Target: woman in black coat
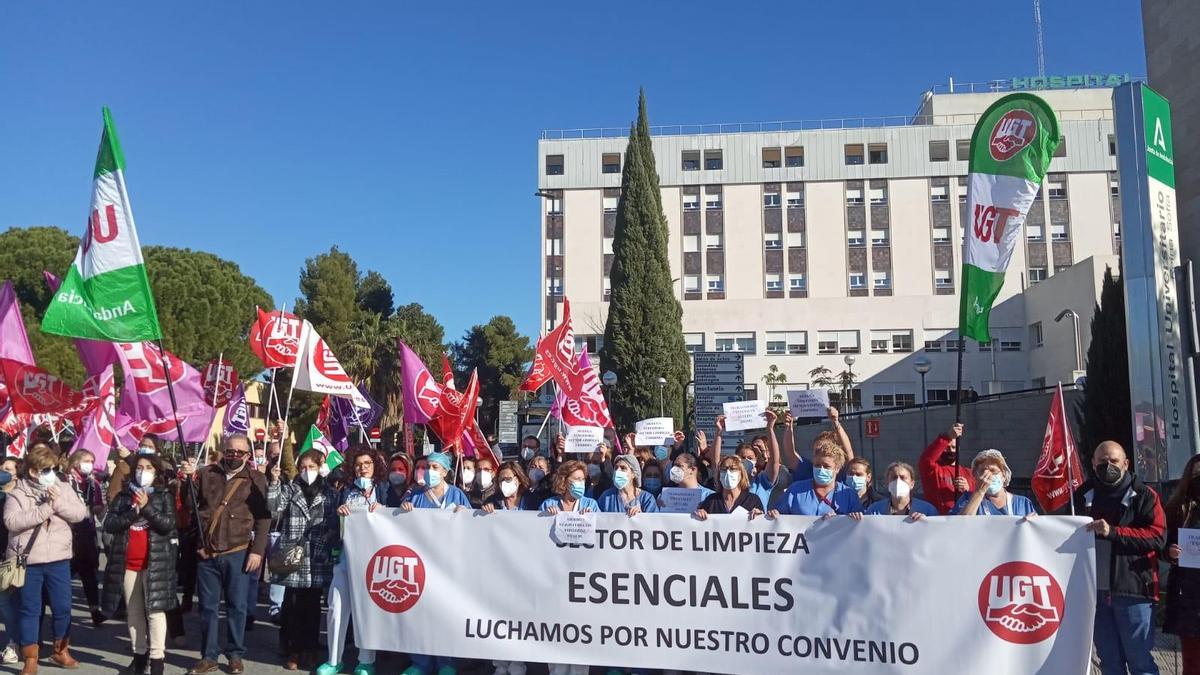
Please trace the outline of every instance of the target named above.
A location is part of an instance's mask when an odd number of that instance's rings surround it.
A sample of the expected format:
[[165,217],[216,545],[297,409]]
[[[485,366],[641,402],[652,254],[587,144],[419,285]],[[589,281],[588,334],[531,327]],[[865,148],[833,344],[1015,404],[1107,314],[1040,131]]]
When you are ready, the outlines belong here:
[[134,655],[133,662],[123,671],[124,675],[144,675],[149,664],[151,675],[161,675],[164,671],[165,646],[167,631],[166,612],[177,606],[176,583],[176,568],[178,549],[175,502],[167,483],[165,467],[156,455],[140,455],[127,486],[113,499],[104,522],[104,530],[114,536],[106,567],[102,608],[112,616],[122,596],[127,606],[127,618]]
[[1200,455],[1194,455],[1186,464],[1173,493],[1164,508],[1167,524],[1167,559],[1171,564],[1168,577],[1164,631],[1180,637],[1184,674],[1200,671],[1200,569],[1182,567],[1178,565],[1181,550],[1177,540],[1179,528],[1200,528]]

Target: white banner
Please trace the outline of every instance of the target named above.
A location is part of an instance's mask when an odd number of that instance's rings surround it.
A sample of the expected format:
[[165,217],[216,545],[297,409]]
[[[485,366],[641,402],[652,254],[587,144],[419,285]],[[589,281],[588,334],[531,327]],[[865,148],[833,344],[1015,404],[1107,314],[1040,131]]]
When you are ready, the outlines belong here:
[[889,516],[823,519],[795,516],[747,521],[745,516],[710,516],[707,521],[670,514],[597,514],[595,547],[558,546],[551,538],[555,518],[528,512],[379,511],[346,517],[344,553],[350,572],[354,630],[360,646],[381,650],[469,658],[738,673],[945,673],[978,672],[1085,674],[1088,670],[1095,603],[1094,535],[1083,531],[1087,518],[932,517],[915,523]]

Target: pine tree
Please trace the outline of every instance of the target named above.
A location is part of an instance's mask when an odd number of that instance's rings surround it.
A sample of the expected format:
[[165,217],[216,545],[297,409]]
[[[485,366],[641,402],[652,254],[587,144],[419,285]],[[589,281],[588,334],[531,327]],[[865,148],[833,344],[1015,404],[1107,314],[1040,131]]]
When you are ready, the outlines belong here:
[[[1091,320],[1092,340],[1088,349],[1085,392],[1080,419],[1083,437],[1079,452],[1086,460],[1099,443],[1106,440],[1114,440],[1120,443],[1132,457],[1134,452],[1130,414],[1131,408],[1123,280],[1115,277],[1109,267],[1104,275],[1100,301]],[[1091,463],[1085,460],[1085,467]]]
[[631,429],[637,420],[660,415],[660,377],[666,378],[662,405],[668,415],[679,414],[690,369],[682,332],[682,310],[674,292],[668,256],[668,228],[663,211],[649,129],[644,92],[640,92],[637,124],[631,126],[622,177],[622,190],[617,210],[613,246],[614,258],[610,274],[611,298],[600,357],[602,371],[615,371],[620,379],[609,396],[612,412],[618,429]]

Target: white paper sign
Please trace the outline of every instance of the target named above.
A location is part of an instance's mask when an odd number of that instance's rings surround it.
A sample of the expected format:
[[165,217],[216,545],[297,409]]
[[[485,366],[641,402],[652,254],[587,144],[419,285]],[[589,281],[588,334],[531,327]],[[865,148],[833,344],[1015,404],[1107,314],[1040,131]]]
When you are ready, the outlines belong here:
[[594,546],[596,542],[596,513],[582,513],[575,511],[560,511],[555,515],[554,524],[554,536],[560,543],[571,545]]
[[670,446],[674,440],[674,419],[669,417],[648,418],[635,423],[636,436],[635,443],[638,446],[654,446],[665,445]]
[[795,418],[824,418],[827,414],[830,402],[828,389],[822,388],[818,389],[798,390],[788,391],[789,410]]
[[702,491],[698,488],[669,488],[663,488],[661,493],[662,511],[669,513],[693,513],[698,507],[701,501]]
[[765,428],[766,422],[763,415],[767,406],[767,402],[762,400],[743,401],[725,402],[723,406],[725,418],[725,430],[730,431],[738,431]]
[[604,439],[603,427],[573,426],[567,431],[565,453],[591,453],[596,451],[598,446]]
[[1178,541],[1181,551],[1178,563],[1179,567],[1194,568],[1200,568],[1200,529],[1186,528],[1180,528],[1178,531]]

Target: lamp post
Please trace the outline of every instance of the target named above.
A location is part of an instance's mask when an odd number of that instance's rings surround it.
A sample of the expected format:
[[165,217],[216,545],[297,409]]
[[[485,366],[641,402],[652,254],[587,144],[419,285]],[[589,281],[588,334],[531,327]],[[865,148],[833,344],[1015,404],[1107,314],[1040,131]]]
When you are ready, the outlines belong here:
[[664,392],[665,385],[667,381],[664,377],[659,377],[657,381],[660,389],[660,417],[665,417]]
[[618,382],[618,375],[613,371],[609,370],[604,372],[601,377],[601,381],[605,391],[606,400],[611,412],[612,404],[611,398],[612,394],[612,388],[615,387]]
[[1072,309],[1068,308],[1061,311],[1055,318],[1056,323],[1061,322],[1062,319],[1069,316],[1072,322],[1074,339],[1075,370],[1079,371],[1083,370],[1080,338],[1079,331],[1079,315]]
[[913,361],[913,368],[921,376],[922,406],[922,414],[923,444],[928,445],[927,413],[927,403],[926,376],[931,369],[932,365],[931,361],[925,356],[921,356]]
[[849,412],[853,409],[852,399],[853,385],[853,371],[852,367],[856,360],[854,356],[847,354],[843,360],[847,367],[849,376],[847,386],[844,390],[843,398],[846,411]]

